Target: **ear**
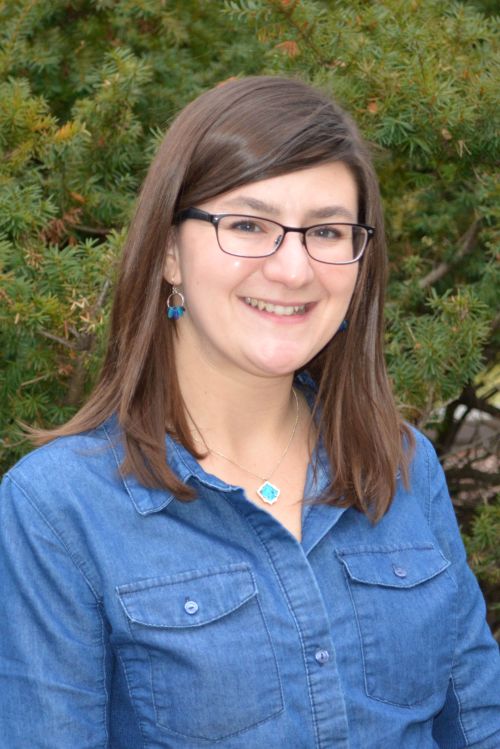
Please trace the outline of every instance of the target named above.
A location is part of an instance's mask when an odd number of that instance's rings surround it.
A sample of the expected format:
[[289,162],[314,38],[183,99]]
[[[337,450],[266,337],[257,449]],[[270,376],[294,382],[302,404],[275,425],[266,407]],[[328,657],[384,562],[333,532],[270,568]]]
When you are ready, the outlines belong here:
[[182,282],[179,258],[179,251],[175,233],[174,233],[169,241],[167,245],[165,259],[163,276],[165,280],[168,283],[172,285],[180,285]]

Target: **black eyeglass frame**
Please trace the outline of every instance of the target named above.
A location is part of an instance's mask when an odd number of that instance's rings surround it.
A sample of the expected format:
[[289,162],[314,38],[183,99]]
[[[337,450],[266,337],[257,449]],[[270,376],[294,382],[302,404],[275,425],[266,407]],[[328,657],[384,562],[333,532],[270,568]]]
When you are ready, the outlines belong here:
[[[306,227],[292,227],[286,226],[274,220],[247,214],[213,214],[194,207],[190,207],[179,212],[175,218],[175,223],[178,224],[186,220],[191,219],[199,220],[209,222],[215,227],[217,242],[223,253],[237,257],[242,257],[252,259],[257,259],[271,256],[280,248],[287,233],[294,232],[302,234],[303,238],[303,244],[309,257],[317,262],[332,265],[343,265],[352,264],[359,261],[362,257],[367,247],[370,240],[375,234],[375,228],[365,224],[335,221],[316,224]],[[219,238],[218,229],[220,220],[229,216],[237,216],[242,218],[255,219],[260,219],[274,224],[282,229],[283,233],[275,247],[272,251],[263,255],[243,255],[229,252],[221,246]],[[364,247],[355,259],[346,261],[325,261],[312,256],[307,246],[306,233],[312,229],[328,225],[335,225],[357,227],[364,229],[367,233],[367,238]]]

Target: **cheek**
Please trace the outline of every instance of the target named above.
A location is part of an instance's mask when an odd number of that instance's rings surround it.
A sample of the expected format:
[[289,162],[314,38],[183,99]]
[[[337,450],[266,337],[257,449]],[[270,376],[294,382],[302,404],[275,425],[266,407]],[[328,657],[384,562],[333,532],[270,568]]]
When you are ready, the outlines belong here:
[[188,294],[202,294],[206,297],[221,298],[237,292],[239,285],[247,279],[255,270],[255,264],[250,260],[227,255],[218,249],[215,253],[213,248],[202,247],[195,251],[193,247],[181,257],[181,264],[184,288]]
[[322,274],[320,279],[324,287],[332,296],[339,296],[343,298],[350,298],[355,288],[358,275],[358,265],[330,267],[328,268]]

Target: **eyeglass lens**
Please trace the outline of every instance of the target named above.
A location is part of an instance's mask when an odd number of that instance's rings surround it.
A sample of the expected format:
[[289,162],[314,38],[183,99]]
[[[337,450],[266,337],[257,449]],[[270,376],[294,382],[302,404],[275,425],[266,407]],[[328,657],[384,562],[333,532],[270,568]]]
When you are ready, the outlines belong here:
[[[261,218],[235,215],[228,215],[220,218],[217,227],[219,244],[222,250],[230,254],[248,257],[260,257],[272,254],[281,243],[283,236],[283,228],[275,222]],[[358,258],[363,251],[368,240],[368,232],[363,226],[332,223],[312,227],[304,234],[307,250],[311,257],[320,261],[332,263],[349,263]]]

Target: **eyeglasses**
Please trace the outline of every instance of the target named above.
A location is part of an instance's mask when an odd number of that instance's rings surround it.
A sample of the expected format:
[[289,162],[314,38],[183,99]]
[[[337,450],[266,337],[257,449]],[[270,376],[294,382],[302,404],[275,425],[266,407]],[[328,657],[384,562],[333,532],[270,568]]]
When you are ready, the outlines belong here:
[[360,261],[369,241],[375,233],[375,229],[369,225],[342,222],[324,223],[302,228],[285,226],[275,221],[254,216],[234,214],[211,214],[200,209],[192,207],[180,212],[176,217],[176,224],[189,219],[193,219],[210,222],[214,226],[219,247],[224,252],[231,255],[248,258],[259,258],[269,256],[278,250],[288,232],[297,232],[302,234],[304,247],[311,258],[320,262],[335,265],[343,265]]

